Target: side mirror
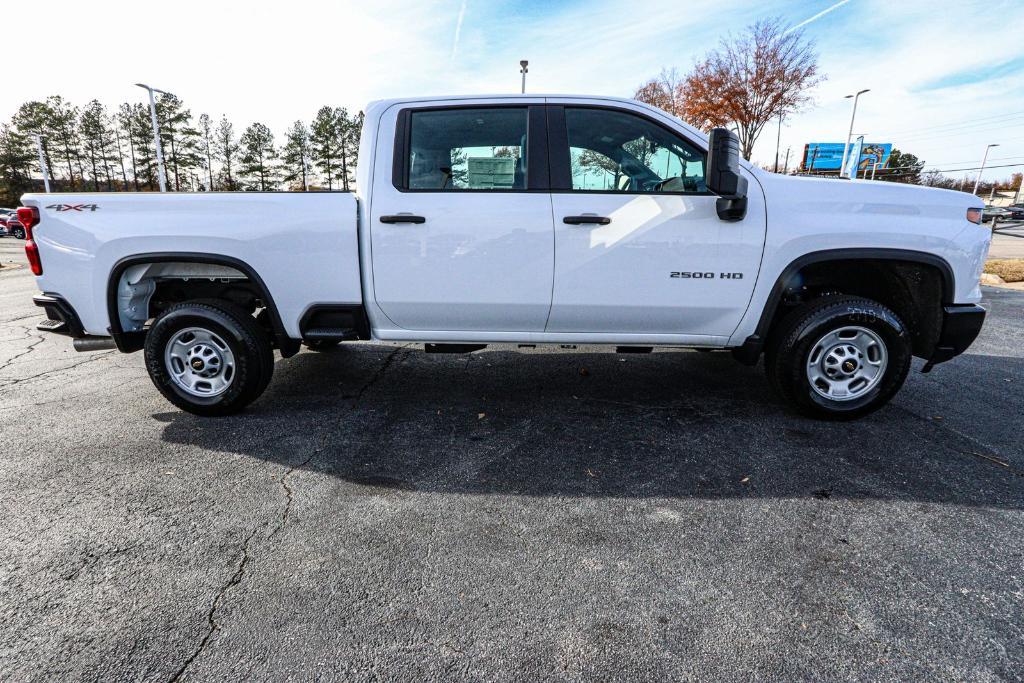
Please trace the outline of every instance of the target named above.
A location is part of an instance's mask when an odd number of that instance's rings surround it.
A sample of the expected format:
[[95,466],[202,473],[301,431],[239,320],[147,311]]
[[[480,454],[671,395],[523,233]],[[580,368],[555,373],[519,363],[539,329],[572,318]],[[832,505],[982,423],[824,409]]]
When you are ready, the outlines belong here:
[[710,132],[706,185],[711,192],[720,196],[716,205],[719,218],[724,221],[734,222],[744,219],[747,206],[747,180],[741,174],[739,163],[740,142],[736,134],[725,128],[715,128]]

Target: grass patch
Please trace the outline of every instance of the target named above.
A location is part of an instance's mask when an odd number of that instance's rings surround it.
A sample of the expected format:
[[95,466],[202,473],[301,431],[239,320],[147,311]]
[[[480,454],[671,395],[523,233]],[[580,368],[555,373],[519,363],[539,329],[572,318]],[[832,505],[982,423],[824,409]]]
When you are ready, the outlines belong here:
[[1019,282],[1024,281],[1024,259],[989,259],[985,265],[984,272],[999,275],[1005,282]]

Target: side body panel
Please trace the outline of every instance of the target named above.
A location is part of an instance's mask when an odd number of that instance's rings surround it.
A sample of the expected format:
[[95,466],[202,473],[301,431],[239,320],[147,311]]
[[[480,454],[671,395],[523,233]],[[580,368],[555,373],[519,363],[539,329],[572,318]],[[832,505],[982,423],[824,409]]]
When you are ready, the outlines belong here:
[[[418,104],[394,104],[382,112],[378,128],[376,161],[372,184],[372,199],[368,202],[362,239],[370,241],[373,272],[373,299],[377,307],[394,327],[406,330],[445,330],[459,332],[542,332],[550,306],[552,272],[554,265],[550,196],[546,191],[404,191],[394,187],[390,163],[395,144],[396,118],[400,110]],[[544,104],[542,99],[532,101],[519,98],[466,102],[471,107],[486,108],[489,104],[522,106],[524,121],[528,104]],[[413,214],[425,218],[423,223],[383,223],[382,215]],[[462,104],[456,101],[444,103],[450,107]],[[530,135],[544,134],[531,128]]]
[[[717,196],[709,193],[661,193],[554,190],[552,197],[557,255],[552,306],[546,331],[611,333],[624,330],[642,334],[682,334],[716,336],[730,335],[747,308],[756,281],[765,239],[766,219],[760,185],[748,171],[748,209],[743,221],[723,222],[716,211]],[[617,112],[634,113],[669,130],[699,148],[705,141],[692,137],[672,119],[639,106],[586,99],[560,100],[566,107],[613,108]],[[611,219],[608,225],[566,224],[563,217],[593,214]]]
[[980,205],[979,199],[965,193],[876,181],[851,181],[783,176],[761,171],[754,171],[764,190],[768,219],[768,229],[761,271],[749,308],[729,340],[729,346],[739,346],[755,331],[765,306],[777,281],[796,260],[820,252],[836,250],[854,250],[862,256],[871,251],[902,250],[937,257],[948,264],[953,273],[954,284],[951,299],[944,304],[971,304],[981,301],[979,282],[992,231],[966,220],[966,209]]
[[[355,195],[344,193],[280,193],[206,193],[170,194],[112,193],[24,195],[23,205],[39,207],[41,220],[34,230],[44,271],[37,281],[41,291],[60,294],[76,309],[88,334],[106,335],[110,322],[106,298],[109,274],[117,262],[134,255],[167,252],[191,252],[235,258],[249,265],[259,275],[271,293],[288,336],[299,338],[299,321],[307,307],[319,303],[360,303],[361,297],[358,267],[357,210]],[[96,210],[46,208],[95,204]]]

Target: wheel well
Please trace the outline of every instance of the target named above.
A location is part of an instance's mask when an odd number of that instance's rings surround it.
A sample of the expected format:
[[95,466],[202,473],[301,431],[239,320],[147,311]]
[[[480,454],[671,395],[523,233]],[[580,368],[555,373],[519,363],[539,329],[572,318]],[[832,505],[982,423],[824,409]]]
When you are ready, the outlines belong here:
[[218,299],[228,301],[251,315],[266,329],[284,356],[298,351],[298,343],[286,336],[272,298],[258,275],[243,263],[231,259],[200,256],[194,261],[187,255],[154,255],[149,258],[142,256],[119,262],[112,271],[108,288],[108,303],[112,335],[121,351],[133,351],[141,348],[150,322],[168,308],[184,301],[199,299]]
[[769,334],[779,320],[795,307],[807,301],[829,294],[845,294],[869,298],[892,309],[909,328],[915,357],[929,357],[941,334],[943,303],[949,287],[945,273],[936,265],[908,260],[890,259],[852,258],[812,262],[793,271],[781,282],[781,296],[767,327]]

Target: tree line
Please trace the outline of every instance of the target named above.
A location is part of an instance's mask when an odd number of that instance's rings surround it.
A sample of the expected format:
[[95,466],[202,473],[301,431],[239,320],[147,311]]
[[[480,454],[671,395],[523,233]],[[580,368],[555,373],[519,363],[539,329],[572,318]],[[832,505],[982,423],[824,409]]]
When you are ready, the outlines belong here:
[[[342,107],[321,106],[310,124],[298,119],[286,130],[280,144],[267,124],[255,121],[239,133],[226,115],[217,120],[204,113],[195,117],[181,99],[172,94],[159,94],[156,104],[168,191],[254,191],[319,189],[348,191],[353,188],[363,116],[362,112],[352,114]],[[160,187],[150,109],[147,103],[122,103],[113,111],[95,99],[80,108],[56,94],[41,101],[24,102],[9,121],[0,125],[0,206],[15,206],[22,193],[42,190],[35,135],[41,136],[43,154],[53,191],[72,192],[156,191]]]

